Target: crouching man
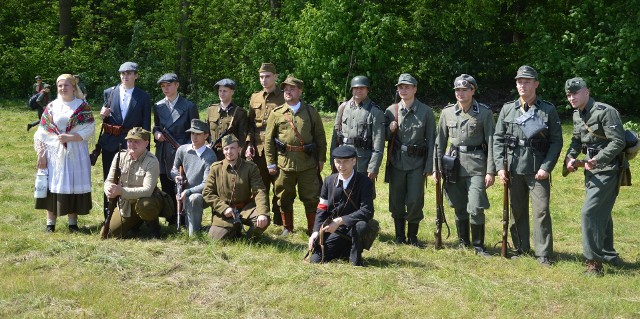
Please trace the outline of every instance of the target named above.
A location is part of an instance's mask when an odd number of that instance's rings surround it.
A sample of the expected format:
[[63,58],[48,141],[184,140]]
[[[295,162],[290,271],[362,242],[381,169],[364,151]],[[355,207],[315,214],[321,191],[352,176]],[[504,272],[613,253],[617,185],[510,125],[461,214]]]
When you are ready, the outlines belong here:
[[377,236],[379,229],[379,223],[373,219],[374,214],[373,197],[373,182],[366,174],[355,171],[357,153],[354,147],[344,145],[334,149],[331,155],[338,172],[325,178],[322,188],[314,228],[309,240],[310,262],[315,263],[327,262],[336,259],[348,259],[355,266],[363,266],[362,255],[363,249],[369,249]]
[[202,193],[205,203],[213,208],[212,224],[209,233],[209,237],[216,240],[237,238],[243,235],[243,224],[249,227],[245,234],[246,238],[252,238],[263,233],[269,225],[269,207],[265,188],[257,165],[251,161],[247,161],[239,157],[241,150],[238,143],[238,139],[232,133],[222,138],[222,148],[224,159],[212,164]]
[[[104,183],[104,193],[108,199],[118,198],[118,204],[109,223],[110,231],[108,236],[120,238],[127,235],[129,231],[140,227],[144,221],[152,238],[160,238],[159,216],[167,217],[174,213],[172,205],[165,205],[165,199],[170,200],[167,195],[162,193],[156,186],[159,174],[159,163],[157,158],[147,150],[150,138],[150,132],[140,127],[133,127],[126,136],[127,148],[119,153],[119,161],[113,160],[108,175]],[[121,172],[119,183],[114,183],[116,168],[118,164]]]

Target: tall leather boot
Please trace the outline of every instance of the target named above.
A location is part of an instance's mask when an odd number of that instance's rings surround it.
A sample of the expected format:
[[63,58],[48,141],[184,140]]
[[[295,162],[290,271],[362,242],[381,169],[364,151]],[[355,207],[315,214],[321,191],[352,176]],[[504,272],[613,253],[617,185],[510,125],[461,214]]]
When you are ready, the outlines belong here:
[[307,235],[310,236],[313,232],[315,222],[316,214],[317,213],[313,212],[311,213],[306,213],[307,223]]
[[405,220],[402,218],[394,218],[395,232],[395,243],[398,244],[404,244],[406,243],[405,230]]
[[281,217],[284,229],[282,233],[281,232],[281,236],[287,236],[292,233],[293,233],[293,212],[281,212]]
[[419,247],[423,247],[423,245],[418,241],[417,236],[419,228],[419,223],[408,223],[408,227],[407,234],[408,244],[414,246]]
[[160,237],[160,226],[158,218],[155,219],[150,221],[146,221],[145,223],[147,226],[149,233],[152,238],[159,239]]
[[472,244],[476,255],[479,255],[485,257],[492,257],[486,250],[484,246],[485,230],[485,224],[479,225],[471,224]]
[[459,247],[462,248],[467,248],[471,246],[470,240],[469,227],[469,220],[456,220],[456,227],[458,235],[459,241]]

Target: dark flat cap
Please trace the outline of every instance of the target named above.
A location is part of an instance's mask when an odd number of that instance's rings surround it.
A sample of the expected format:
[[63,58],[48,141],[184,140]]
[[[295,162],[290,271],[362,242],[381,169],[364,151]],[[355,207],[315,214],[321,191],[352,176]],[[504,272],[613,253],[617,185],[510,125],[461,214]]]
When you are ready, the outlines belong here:
[[355,148],[351,146],[345,145],[341,145],[343,146],[336,147],[332,152],[332,158],[343,159],[353,158],[357,157],[357,153]]
[[522,78],[529,78],[536,79],[537,81],[538,76],[537,72],[533,67],[526,65],[522,65],[518,70],[515,79]]
[[227,87],[233,90],[237,89],[236,88],[236,84],[233,80],[226,78],[223,79],[218,81],[214,86],[214,87],[216,90],[221,86]]
[[167,73],[163,75],[162,75],[157,82],[157,84],[166,83],[178,82],[178,78],[176,74],[174,73]]
[[412,76],[410,74],[404,73],[399,76],[398,83],[395,85],[398,86],[402,84],[407,84],[415,86],[417,86],[417,80]]
[[290,85],[295,86],[302,90],[304,86],[304,82],[301,80],[297,78],[292,75],[289,75],[281,84],[281,89],[284,89],[285,84],[286,85]]
[[471,76],[467,74],[462,74],[454,79],[454,89],[463,88],[473,88],[477,89],[477,84],[475,79]]
[[134,62],[124,62],[120,67],[118,71],[121,72],[132,71],[137,72],[138,70],[138,64]]
[[208,125],[204,121],[197,119],[192,119],[191,123],[191,127],[185,132],[196,133],[205,133],[209,131],[209,129]]
[[260,66],[259,72],[270,72],[276,74],[276,68],[274,64],[272,63],[262,63],[261,68]]
[[566,81],[565,86],[565,92],[568,93],[575,93],[581,89],[588,86],[586,82],[583,78],[579,77],[575,77]]

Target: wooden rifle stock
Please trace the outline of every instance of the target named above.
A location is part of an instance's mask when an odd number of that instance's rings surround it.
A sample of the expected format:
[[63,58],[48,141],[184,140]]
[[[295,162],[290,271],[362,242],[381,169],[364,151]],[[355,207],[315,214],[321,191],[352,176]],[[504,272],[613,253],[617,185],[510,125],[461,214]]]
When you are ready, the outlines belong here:
[[[114,211],[117,205],[120,196],[109,199],[108,208],[107,214],[102,228],[100,232],[101,239],[107,239],[109,235],[110,231],[110,222]],[[119,146],[118,152],[116,158],[116,164],[113,183],[116,185],[120,184],[121,171],[120,164],[120,157],[121,151]]]
[[[180,183],[176,183],[176,194],[179,198],[181,196],[185,182],[183,176],[184,171],[182,165],[180,165],[179,168],[179,176],[182,178]],[[177,226],[177,230],[180,230],[180,217],[183,213],[183,205],[182,200],[181,200],[177,198],[176,201]]]
[[509,224],[510,204],[509,200],[510,192],[510,177],[508,163],[508,147],[505,143],[504,148],[503,169],[505,172],[507,179],[506,183],[503,186],[503,201],[502,230],[501,252],[501,256],[507,258],[508,256],[508,240]]
[[175,151],[176,150],[180,145],[166,129],[164,126],[161,132],[161,133],[165,140],[171,144]]
[[437,158],[435,162],[435,171],[437,176],[436,189],[436,219],[435,221],[436,229],[434,233],[435,239],[435,249],[443,249],[442,240],[442,228],[443,222],[446,223],[446,220],[444,214],[443,196],[442,189],[442,184],[441,180],[442,176],[440,169],[440,158],[436,153]]
[[[391,139],[389,143],[386,160],[385,169],[384,183],[389,183],[390,177],[390,171],[391,157],[392,157],[398,130],[399,130],[399,124],[396,130],[392,135]],[[396,122],[399,120],[398,115],[398,109],[399,107],[397,103],[394,103],[395,109],[395,116]],[[396,92],[396,100],[398,95],[397,90]]]

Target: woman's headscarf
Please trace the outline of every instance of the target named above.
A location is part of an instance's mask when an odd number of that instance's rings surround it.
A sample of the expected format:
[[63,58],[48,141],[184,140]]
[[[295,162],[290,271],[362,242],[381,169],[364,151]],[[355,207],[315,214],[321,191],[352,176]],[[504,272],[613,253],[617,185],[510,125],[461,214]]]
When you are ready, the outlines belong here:
[[71,74],[63,74],[58,77],[56,81],[56,85],[61,80],[65,80],[69,81],[74,88],[74,94],[76,98],[80,99],[84,99],[84,95],[80,89],[78,85],[78,80]]

